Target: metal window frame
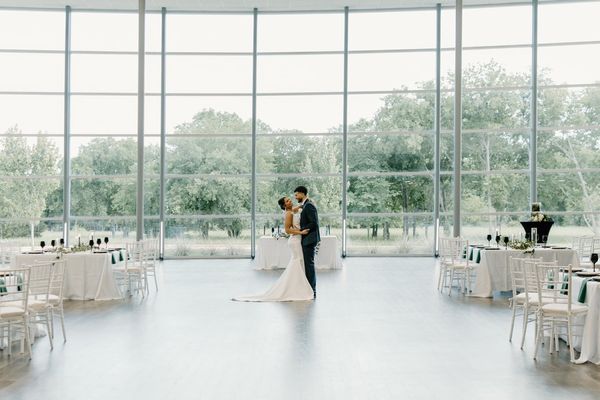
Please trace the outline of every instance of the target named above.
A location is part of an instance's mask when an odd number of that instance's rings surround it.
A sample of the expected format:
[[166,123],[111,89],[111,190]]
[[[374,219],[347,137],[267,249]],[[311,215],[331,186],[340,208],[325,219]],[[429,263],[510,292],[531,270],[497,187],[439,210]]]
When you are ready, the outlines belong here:
[[[164,255],[164,220],[180,218],[207,219],[245,217],[250,216],[252,225],[251,257],[255,256],[255,220],[271,214],[256,214],[256,179],[303,176],[320,177],[342,177],[343,197],[342,226],[347,217],[374,216],[403,216],[407,215],[426,216],[431,212],[413,213],[347,213],[346,184],[349,177],[410,177],[431,176],[434,180],[434,220],[438,221],[440,216],[458,218],[459,223],[463,216],[521,215],[525,212],[461,213],[460,206],[456,210],[457,188],[455,184],[455,213],[439,212],[439,180],[441,176],[479,176],[505,174],[530,174],[530,199],[535,202],[537,195],[537,175],[582,172],[599,174],[600,168],[582,168],[578,170],[537,168],[537,134],[559,130],[600,129],[600,125],[537,127],[537,94],[543,90],[600,87],[600,83],[586,83],[537,85],[537,53],[539,48],[565,46],[600,45],[598,40],[538,43],[537,38],[538,0],[501,4],[479,5],[465,5],[459,0],[455,6],[416,7],[352,10],[347,7],[343,10],[261,11],[255,9],[245,12],[213,12],[169,10],[169,14],[186,14],[253,15],[254,23],[253,52],[167,52],[165,48],[166,22],[166,10],[163,6],[160,11],[145,10],[145,0],[139,0],[138,10],[73,10],[68,6],[63,9],[16,7],[0,7],[0,10],[30,10],[65,12],[65,50],[11,49],[0,49],[0,53],[61,54],[65,55],[65,83],[63,92],[45,91],[1,91],[0,95],[44,95],[64,97],[64,134],[25,134],[29,137],[63,137],[64,150],[63,179],[64,185],[62,218],[39,218],[35,220],[63,222],[65,239],[68,243],[71,220],[137,220],[142,228],[136,230],[143,235],[143,220],[160,220],[161,255]],[[173,97],[203,96],[226,97],[236,96],[252,97],[254,132],[247,134],[197,134],[189,137],[248,138],[252,140],[253,171],[249,174],[223,175],[201,174],[188,175],[167,174],[165,156],[166,138],[175,136],[165,132],[166,96]],[[286,56],[327,55],[344,55],[344,91],[284,92],[256,92],[256,63],[253,67],[253,89],[251,93],[166,93],[165,80],[165,59],[167,55],[180,56],[253,56]],[[393,172],[348,171],[347,149],[345,149],[341,172],[301,174],[256,173],[256,141],[260,138],[283,136],[309,137],[314,136],[340,137],[347,146],[347,136],[433,134],[437,144],[433,171],[403,171]],[[72,175],[70,163],[70,145],[73,137],[104,137],[108,135],[71,133],[70,120],[70,101],[73,96],[136,96],[138,100],[138,132],[134,134],[112,134],[107,137],[138,137],[138,158],[144,159],[144,137],[161,137],[161,170],[159,174],[143,174],[143,163],[138,164],[138,175]],[[439,39],[442,9],[458,9],[510,6],[530,5],[532,9],[532,44],[518,44],[461,47],[459,37],[454,48],[442,47]],[[440,88],[440,53],[457,48],[458,52],[497,49],[532,48],[532,86],[465,88],[455,85],[458,90]],[[443,93],[455,93],[459,99],[461,92],[530,90],[535,100],[531,102],[531,126],[522,128],[464,129],[442,130],[439,119],[439,96]],[[349,95],[416,94],[433,92],[436,96],[436,119],[433,129],[420,132],[347,132],[347,103]],[[165,181],[169,178],[251,178],[253,182],[252,196],[253,208],[251,215],[230,216],[210,215],[176,216],[164,215]],[[349,54],[390,54],[391,53],[436,52],[436,90],[400,90],[349,91],[347,85],[347,67]],[[441,171],[439,164],[439,141],[442,134],[453,133],[460,143],[461,135],[493,132],[523,134],[530,130],[530,169],[481,171],[477,170],[463,170],[460,164],[451,171]],[[261,134],[256,132],[256,98],[266,96],[344,96],[344,127],[342,132],[325,133]],[[348,20],[350,14],[359,13],[406,12],[413,10],[436,10],[436,47],[415,49],[364,49],[348,50]],[[344,50],[273,52],[258,52],[256,30],[258,15],[283,14],[311,14],[344,13]],[[138,13],[138,21],[143,21],[145,14],[161,13],[162,43],[161,52],[145,51],[144,44],[145,30],[141,24],[138,31],[138,51],[71,50],[71,12]],[[72,92],[70,85],[72,54],[123,55],[138,55],[138,92]],[[135,216],[70,216],[70,185],[72,180],[97,179],[128,179],[135,178],[138,185],[136,201],[138,206]],[[161,93],[143,93],[143,58],[148,55],[161,55]],[[143,96],[161,96],[161,133],[144,135],[143,118]],[[149,177],[161,179],[161,210],[158,216],[143,215],[143,179]],[[61,176],[4,176],[0,179],[61,179]],[[552,211],[556,215],[586,215],[586,211]],[[549,0],[546,4],[573,2],[565,0]],[[3,222],[18,222],[22,219],[2,218]],[[434,236],[437,243],[438,227],[434,223]],[[596,0],[581,0],[576,3],[598,2]],[[342,233],[344,244],[347,230],[343,227]],[[462,26],[457,25],[457,34],[462,34]],[[330,213],[323,216],[336,217],[338,213]],[[346,255],[345,244],[342,253]]]

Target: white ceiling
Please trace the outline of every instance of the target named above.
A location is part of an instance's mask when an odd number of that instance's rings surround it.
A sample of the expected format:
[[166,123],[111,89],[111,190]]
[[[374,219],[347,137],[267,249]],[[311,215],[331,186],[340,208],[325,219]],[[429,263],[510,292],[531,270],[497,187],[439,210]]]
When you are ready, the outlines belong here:
[[[146,10],[159,10],[163,7],[173,10],[202,11],[249,11],[255,8],[264,11],[283,11],[332,10],[343,9],[346,5],[351,9],[377,9],[433,6],[438,3],[451,6],[455,4],[455,0],[146,0]],[[63,8],[68,4],[74,9],[95,9],[136,10],[139,0],[0,0],[0,7],[37,8]],[[464,5],[504,3],[523,3],[528,0],[463,0]]]

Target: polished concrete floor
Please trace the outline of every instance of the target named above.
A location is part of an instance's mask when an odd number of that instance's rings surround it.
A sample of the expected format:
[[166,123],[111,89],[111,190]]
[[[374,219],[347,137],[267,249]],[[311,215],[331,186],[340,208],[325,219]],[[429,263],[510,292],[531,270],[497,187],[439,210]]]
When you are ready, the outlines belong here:
[[279,271],[254,271],[249,260],[166,261],[161,267],[159,292],[142,301],[136,298],[124,301],[67,303],[68,343],[58,342],[52,352],[45,337],[34,343],[34,359],[30,362],[23,357],[9,358],[0,351],[0,399],[211,399],[459,399],[600,399],[600,365],[570,365],[565,347],[557,356],[545,353],[536,363],[532,359],[533,344],[530,337],[523,352],[507,340],[509,313],[506,299],[489,300],[440,295],[434,288],[434,260],[426,258],[354,258],[345,260],[345,269],[318,273],[318,301],[298,303],[237,303],[229,300],[232,296],[259,293],[277,278]]

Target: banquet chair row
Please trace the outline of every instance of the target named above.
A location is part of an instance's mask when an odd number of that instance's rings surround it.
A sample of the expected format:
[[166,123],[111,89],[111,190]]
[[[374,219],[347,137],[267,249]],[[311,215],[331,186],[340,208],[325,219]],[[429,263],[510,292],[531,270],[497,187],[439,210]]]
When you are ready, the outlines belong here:
[[511,276],[513,287],[512,314],[509,340],[512,339],[513,329],[517,310],[521,310],[523,328],[521,342],[521,349],[523,347],[528,324],[535,323],[535,349],[533,358],[537,359],[539,348],[547,336],[549,340],[549,351],[552,355],[554,350],[559,351],[559,335],[566,334],[570,355],[570,361],[575,363],[575,354],[573,344],[573,338],[581,334],[581,330],[575,330],[582,325],[577,323],[576,318],[586,316],[588,309],[587,305],[578,303],[573,297],[572,290],[572,266],[560,267],[556,261],[544,262],[539,259],[527,258],[511,258],[510,262]]
[[144,297],[149,291],[148,279],[153,278],[156,290],[158,291],[158,283],[156,273],[156,266],[158,255],[158,239],[145,239],[139,241],[126,243],[126,253],[125,262],[117,266],[113,270],[117,282],[121,288],[126,290],[130,294],[139,293]]
[[17,340],[21,342],[21,353],[25,353],[25,347],[30,359],[32,358],[31,343],[33,332],[31,328],[35,325],[45,326],[51,349],[53,349],[54,329],[54,318],[56,313],[60,317],[63,336],[65,343],[66,339],[64,321],[63,298],[64,274],[64,261],[55,261],[37,262],[30,266],[9,269],[5,268],[0,271],[0,349],[6,348],[8,355],[12,356],[12,343]]
[[459,237],[454,238],[440,238],[439,257],[439,261],[438,290],[443,293],[444,288],[448,287],[448,295],[451,295],[453,284],[456,282],[460,292],[466,293],[470,293],[471,289],[474,269],[474,265],[470,263],[468,254],[469,248],[468,241]]

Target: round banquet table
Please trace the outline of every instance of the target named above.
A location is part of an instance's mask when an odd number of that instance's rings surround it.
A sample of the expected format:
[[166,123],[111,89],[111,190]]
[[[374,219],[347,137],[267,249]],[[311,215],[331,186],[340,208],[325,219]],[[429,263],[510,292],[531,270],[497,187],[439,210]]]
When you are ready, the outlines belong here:
[[[82,252],[78,253],[64,254],[65,266],[65,284],[63,293],[64,299],[93,300],[110,300],[123,298],[115,281],[112,268],[113,256],[111,253],[99,253]],[[44,254],[19,254],[15,256],[15,267],[32,264],[36,261],[45,261],[56,260],[57,255],[53,253],[46,253]]]

